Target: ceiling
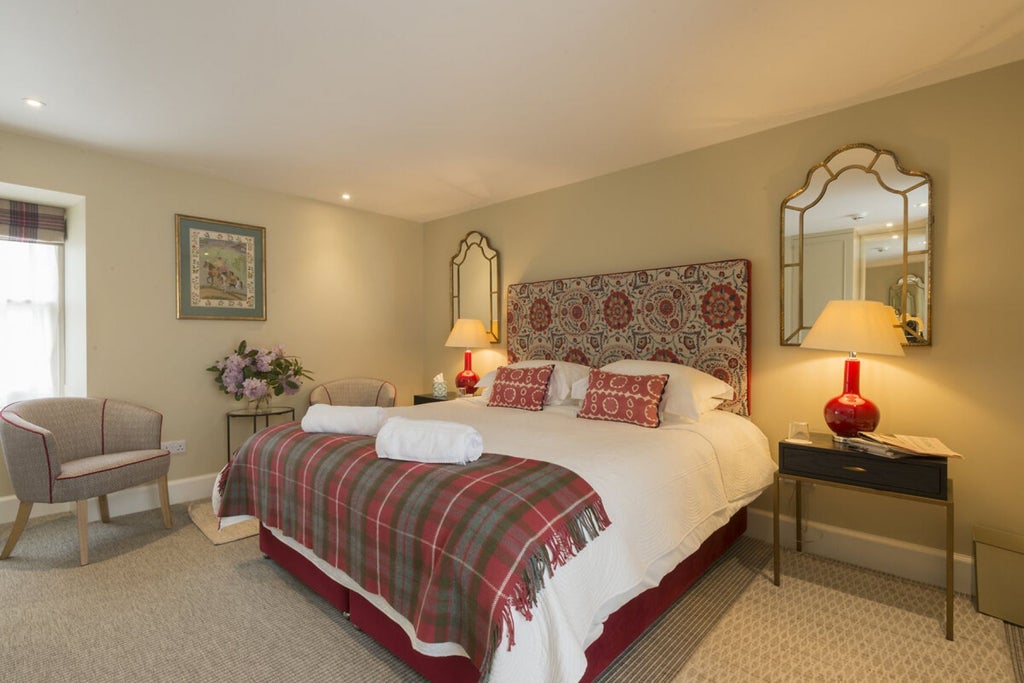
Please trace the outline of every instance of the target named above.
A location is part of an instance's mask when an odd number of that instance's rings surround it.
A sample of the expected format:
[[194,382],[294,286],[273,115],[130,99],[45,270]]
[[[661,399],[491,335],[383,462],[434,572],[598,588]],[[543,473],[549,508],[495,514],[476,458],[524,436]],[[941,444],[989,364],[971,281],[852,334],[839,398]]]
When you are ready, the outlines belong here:
[[[177,0],[160,3],[131,0],[6,0],[0,4],[0,128],[74,144],[154,164],[417,221],[426,221],[645,163],[819,114],[1024,58],[1024,1],[1012,0],[937,3],[933,0],[860,0],[854,3],[813,0],[516,0],[372,0]],[[47,103],[39,110],[25,106],[26,96]]]

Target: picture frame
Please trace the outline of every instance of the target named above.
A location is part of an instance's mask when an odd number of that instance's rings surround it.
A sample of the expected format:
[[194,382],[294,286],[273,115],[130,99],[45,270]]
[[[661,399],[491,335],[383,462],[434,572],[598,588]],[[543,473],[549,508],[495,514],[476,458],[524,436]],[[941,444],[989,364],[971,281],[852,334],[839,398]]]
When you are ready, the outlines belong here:
[[177,300],[177,319],[266,320],[265,228],[233,222],[176,214],[175,219]]

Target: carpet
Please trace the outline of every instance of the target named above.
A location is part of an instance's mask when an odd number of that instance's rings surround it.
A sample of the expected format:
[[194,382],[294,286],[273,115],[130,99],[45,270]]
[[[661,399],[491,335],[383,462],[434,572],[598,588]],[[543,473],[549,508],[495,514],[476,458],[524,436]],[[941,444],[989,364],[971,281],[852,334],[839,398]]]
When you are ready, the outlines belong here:
[[733,547],[752,559],[751,567],[758,575],[725,612],[671,680],[675,683],[694,681],[737,682],[758,680],[779,681],[942,681],[1015,682],[1014,656],[1003,621],[978,612],[971,596],[957,593],[954,597],[955,641],[945,639],[945,589],[784,548],[781,585],[776,587],[771,580],[771,561],[762,562],[749,553],[757,546],[770,555],[770,545],[744,538]]
[[[2,679],[45,683],[122,681],[232,683],[321,682],[422,683],[423,679],[353,626],[339,612],[260,553],[256,537],[214,547],[197,526],[190,524],[186,503],[173,505],[174,529],[164,529],[159,509],[114,518],[108,524],[90,523],[90,566],[79,567],[75,515],[65,514],[31,520],[12,557],[0,563],[0,649],[3,653]],[[771,546],[749,538],[743,538],[602,676],[599,683],[661,683],[775,681],[1014,681],[1014,658],[1020,664],[1021,629],[977,612],[970,596],[956,594],[956,642],[944,639],[944,590],[790,550],[784,551],[782,586],[771,584]],[[11,529],[0,524],[0,540]]]
[[670,681],[684,666],[704,639],[732,607],[771,558],[771,547],[745,537],[741,537],[666,613],[646,630],[641,638],[622,654],[597,678],[596,683],[630,683],[634,681]]
[[223,529],[218,528],[219,519],[213,512],[211,502],[200,500],[188,503],[188,514],[191,520],[214,545],[220,545],[256,535],[259,531],[258,521],[254,519],[231,525]]
[[1010,649],[1014,666],[1015,675],[1017,683],[1024,683],[1024,629],[1020,626],[1006,622],[1005,627],[1006,636]]

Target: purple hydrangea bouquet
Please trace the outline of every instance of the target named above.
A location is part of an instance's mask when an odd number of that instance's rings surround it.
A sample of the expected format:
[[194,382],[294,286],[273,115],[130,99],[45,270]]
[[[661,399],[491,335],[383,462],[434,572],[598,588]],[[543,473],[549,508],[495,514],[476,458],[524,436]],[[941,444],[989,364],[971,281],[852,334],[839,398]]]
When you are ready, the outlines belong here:
[[215,373],[215,380],[223,392],[233,396],[237,400],[247,399],[257,408],[265,407],[273,396],[292,395],[298,392],[303,378],[312,379],[312,374],[303,368],[300,360],[293,356],[286,356],[281,345],[269,349],[249,348],[244,339],[235,351],[206,370]]

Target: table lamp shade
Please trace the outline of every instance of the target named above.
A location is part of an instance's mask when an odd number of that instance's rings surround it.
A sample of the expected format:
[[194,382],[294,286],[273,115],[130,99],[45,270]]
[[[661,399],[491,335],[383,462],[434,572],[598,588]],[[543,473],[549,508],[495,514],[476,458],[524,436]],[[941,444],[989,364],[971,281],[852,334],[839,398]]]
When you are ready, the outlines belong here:
[[903,337],[895,325],[895,317],[891,309],[878,301],[834,300],[828,303],[801,344],[803,348],[842,351],[850,353],[844,367],[843,392],[826,403],[824,413],[826,423],[839,439],[855,436],[860,432],[874,431],[880,419],[880,411],[875,404],[861,395],[859,387],[860,363],[856,353],[904,356],[900,341]]
[[446,347],[476,348],[489,346],[489,340],[483,322],[478,319],[458,318],[455,323],[445,343]]
[[900,342],[902,336],[894,324],[896,320],[891,308],[877,301],[843,300],[834,300],[828,302],[801,344],[803,348],[874,354],[903,356],[904,352]]
[[455,323],[445,343],[445,347],[459,347],[465,349],[464,362],[464,370],[456,375],[456,386],[465,389],[467,394],[471,394],[475,392],[478,376],[472,369],[471,365],[472,359],[471,348],[489,347],[490,341],[482,321],[478,319],[472,319],[458,318]]

